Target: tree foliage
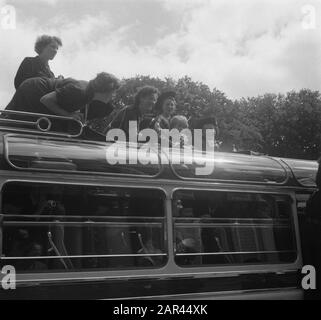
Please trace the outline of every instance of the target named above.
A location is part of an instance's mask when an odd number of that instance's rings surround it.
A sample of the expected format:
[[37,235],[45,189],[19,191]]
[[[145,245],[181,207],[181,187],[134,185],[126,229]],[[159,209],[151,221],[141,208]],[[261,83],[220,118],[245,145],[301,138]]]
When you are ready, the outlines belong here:
[[215,88],[211,90],[208,86],[200,82],[196,82],[186,76],[175,81],[169,77],[164,80],[147,76],[137,76],[132,78],[124,79],[122,88],[117,93],[116,106],[121,107],[132,104],[137,89],[145,85],[151,85],[156,87],[161,91],[170,89],[176,91],[177,113],[190,117],[214,117],[218,120],[219,132],[217,138],[223,151],[232,151],[233,147],[242,150],[251,150],[275,156],[309,159],[317,159],[320,153],[321,129],[321,98],[319,92],[303,89],[298,92],[292,91],[285,94],[265,94],[261,96],[231,100],[221,91]]

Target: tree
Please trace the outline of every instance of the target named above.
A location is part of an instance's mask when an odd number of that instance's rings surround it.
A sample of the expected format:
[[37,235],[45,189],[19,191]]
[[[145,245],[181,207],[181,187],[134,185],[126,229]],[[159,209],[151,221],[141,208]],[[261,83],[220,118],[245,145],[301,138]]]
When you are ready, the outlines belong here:
[[321,128],[321,106],[320,93],[317,91],[313,91],[306,89],[302,89],[297,93],[293,91],[288,93],[285,97],[284,102],[280,105],[279,112],[279,117],[276,123],[279,138],[277,150],[278,154],[289,157],[309,159],[316,159],[320,154]]
[[234,146],[238,149],[258,151],[274,156],[289,157],[308,159],[316,159],[320,153],[321,129],[321,101],[319,92],[303,89],[298,92],[292,91],[286,94],[265,94],[261,96],[245,98],[233,101],[227,98],[225,94],[216,88],[212,90],[205,84],[193,81],[190,77],[186,76],[175,81],[171,78],[160,79],[147,76],[137,76],[132,78],[124,79],[122,88],[117,92],[116,106],[120,108],[133,103],[135,94],[139,88],[145,85],[151,85],[156,87],[161,91],[170,89],[176,91],[177,113],[184,115],[188,118],[209,117],[216,117],[219,127],[219,133],[217,139],[225,151],[232,151]]

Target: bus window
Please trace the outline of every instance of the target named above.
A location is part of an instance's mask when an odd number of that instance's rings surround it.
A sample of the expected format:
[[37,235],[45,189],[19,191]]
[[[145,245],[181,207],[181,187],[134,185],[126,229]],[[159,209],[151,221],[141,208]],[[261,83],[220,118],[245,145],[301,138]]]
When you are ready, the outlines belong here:
[[122,188],[22,183],[7,183],[2,189],[2,214],[3,222],[2,226],[3,242],[1,263],[14,265],[20,272],[74,271],[93,269],[154,268],[162,266],[166,261],[167,254],[165,250],[165,225],[164,202],[165,195],[160,190]]
[[198,191],[177,190],[174,194],[173,208],[174,222],[174,235],[175,261],[180,266],[202,266],[232,264],[265,264],[288,263],[296,261],[297,253],[290,197],[283,195],[279,195],[230,192]]

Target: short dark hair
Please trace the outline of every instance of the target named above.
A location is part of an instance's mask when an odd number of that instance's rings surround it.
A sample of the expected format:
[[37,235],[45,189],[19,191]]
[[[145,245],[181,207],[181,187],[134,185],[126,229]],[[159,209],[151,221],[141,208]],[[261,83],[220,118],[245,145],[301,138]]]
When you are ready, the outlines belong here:
[[46,46],[53,42],[55,42],[59,45],[57,46],[62,46],[62,42],[60,38],[55,36],[43,35],[42,35],[38,37],[35,43],[35,48],[34,46],[35,51],[37,54],[41,54],[41,53]]
[[140,99],[150,95],[152,94],[156,94],[159,95],[159,90],[155,87],[146,85],[146,86],[139,88],[138,91],[135,96],[134,101],[134,107],[138,107],[139,103],[140,103]]
[[102,72],[97,74],[96,78],[90,81],[89,82],[89,87],[92,92],[99,92],[101,93],[108,92],[119,89],[120,87],[120,82],[118,78],[112,74],[104,72]]
[[203,126],[209,124],[210,124],[214,125],[215,131],[217,136],[219,133],[219,129],[216,118],[211,116],[210,117],[198,118],[192,118],[189,120],[189,124],[192,129],[203,129]]

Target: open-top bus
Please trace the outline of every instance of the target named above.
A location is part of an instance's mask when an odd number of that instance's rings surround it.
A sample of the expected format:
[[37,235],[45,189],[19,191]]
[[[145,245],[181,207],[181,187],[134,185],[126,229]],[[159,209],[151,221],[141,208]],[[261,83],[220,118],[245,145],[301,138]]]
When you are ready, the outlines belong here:
[[[0,290],[0,299],[82,299],[86,298],[105,299],[163,299],[302,299],[301,283],[302,254],[299,228],[306,201],[316,187],[314,180],[318,162],[216,152],[214,158],[206,160],[214,162],[214,171],[208,176],[195,176],[195,164],[175,164],[169,159],[168,164],[111,164],[106,161],[106,149],[112,143],[88,141],[61,134],[52,134],[49,130],[23,129],[2,124],[0,131],[0,186],[1,190],[0,233],[0,269],[7,265],[14,266],[16,273],[16,290]],[[134,150],[125,145],[123,151],[129,155]],[[209,157],[201,153],[198,157]]]

